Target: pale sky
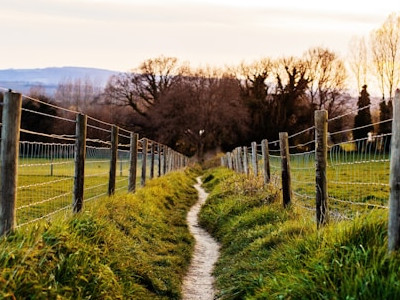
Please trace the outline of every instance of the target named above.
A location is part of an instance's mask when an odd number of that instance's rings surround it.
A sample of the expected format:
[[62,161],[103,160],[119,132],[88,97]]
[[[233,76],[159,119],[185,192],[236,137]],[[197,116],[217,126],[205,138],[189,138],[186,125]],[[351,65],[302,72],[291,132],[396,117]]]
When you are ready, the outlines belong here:
[[281,0],[125,0],[0,0],[0,69],[13,68],[38,68],[56,66],[78,66],[103,68],[120,71],[127,71],[138,66],[143,60],[161,55],[174,56],[183,61],[189,61],[192,66],[207,65],[224,66],[266,57],[298,56],[311,47],[320,46],[327,47],[346,57],[350,38],[355,35],[367,37],[371,30],[378,28],[391,12],[400,12],[400,0],[337,0],[333,1]]

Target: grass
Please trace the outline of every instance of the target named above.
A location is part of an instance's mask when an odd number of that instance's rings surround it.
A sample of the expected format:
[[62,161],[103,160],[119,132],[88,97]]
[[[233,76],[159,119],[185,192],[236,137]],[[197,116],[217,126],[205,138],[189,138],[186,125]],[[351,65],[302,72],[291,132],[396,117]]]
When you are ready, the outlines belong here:
[[284,210],[281,205],[279,192],[272,185],[261,189],[259,180],[248,178],[223,168],[209,169],[204,178],[205,186],[211,193],[200,215],[201,224],[207,228],[221,243],[221,257],[214,272],[217,280],[218,295],[219,299],[400,299],[400,258],[399,254],[387,255],[387,210],[371,210],[357,217],[352,221],[345,221],[333,223],[318,231],[313,217],[294,206]]
[[[389,155],[370,152],[366,153],[348,152],[335,149],[331,149],[328,156],[328,166],[327,173],[329,201],[330,208],[348,217],[353,217],[360,211],[373,206],[387,206],[389,197]],[[310,207],[314,207],[315,191],[315,152],[303,154],[291,154],[290,166],[292,182],[292,189],[298,201],[303,205]],[[271,163],[271,172],[274,177],[276,182],[280,187],[280,159],[272,156]],[[358,205],[343,205],[343,201],[358,203]]]
[[[17,224],[19,225],[28,223],[59,210],[63,208],[67,211],[71,209],[73,191],[74,175],[74,163],[73,159],[54,159],[54,160],[43,158],[21,158],[18,173],[17,208]],[[87,158],[85,165],[85,178],[84,199],[92,199],[107,195],[108,189],[109,163],[109,159],[101,158]],[[129,162],[124,160],[117,161],[116,184],[116,192],[126,192],[128,188]],[[139,159],[137,175],[137,185],[140,186],[140,179],[141,161]],[[148,179],[150,174],[150,162],[147,169],[147,173]],[[155,171],[158,172],[157,166]]]
[[197,199],[197,194],[192,186],[197,173],[192,170],[171,173],[162,177],[148,181],[146,187],[138,189],[134,195],[119,195],[106,199],[101,199],[94,202],[81,213],[69,218],[55,218],[47,222],[39,222],[20,228],[14,233],[0,240],[0,299],[179,299],[181,295],[180,289],[182,278],[188,266],[193,246],[193,240],[188,231],[186,223],[186,215],[189,208]]

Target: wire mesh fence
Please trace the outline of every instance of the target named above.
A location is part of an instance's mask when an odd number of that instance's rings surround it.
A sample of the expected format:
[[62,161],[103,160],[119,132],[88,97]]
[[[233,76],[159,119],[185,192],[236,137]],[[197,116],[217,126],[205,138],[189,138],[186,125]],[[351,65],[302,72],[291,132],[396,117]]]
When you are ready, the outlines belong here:
[[[77,165],[79,159],[77,144],[79,134],[77,129],[79,112],[67,109],[30,97],[15,93],[6,93],[3,111],[13,109],[19,110],[21,120],[18,129],[18,138],[14,137],[17,154],[15,160],[16,169],[13,175],[5,169],[6,147],[2,144],[9,138],[7,130],[1,122],[2,134],[1,147],[2,151],[1,182],[3,190],[8,178],[17,178],[15,192],[11,192],[15,197],[13,205],[10,209],[12,224],[2,219],[0,223],[1,234],[13,229],[44,219],[61,212],[70,213],[77,197]],[[89,116],[85,125],[83,170],[83,185],[84,194],[82,201],[86,202],[118,192],[127,192],[132,182],[136,185],[143,181],[143,176],[149,178],[160,176],[169,171],[185,166],[188,162],[187,158],[164,145],[143,138],[134,145],[132,141],[137,140],[137,135],[127,130]],[[21,103],[20,107],[9,109],[7,99],[16,96],[20,99]],[[114,153],[112,132],[117,127],[116,145]],[[5,208],[11,200],[2,196],[2,204]],[[143,175],[139,171],[143,166],[143,160],[147,160]],[[183,164],[175,164],[178,157]],[[144,141],[150,145],[144,149]],[[112,163],[113,155],[115,155],[115,164]],[[138,177],[142,180],[131,180]]]
[[38,142],[20,141],[20,161],[18,169],[18,174],[17,213],[18,227],[59,211],[69,208],[71,204],[73,186],[74,166],[74,144],[44,143]]
[[[73,188],[74,168],[74,157],[75,147],[74,140],[75,112],[61,109],[61,116],[57,116],[52,105],[30,97],[23,97],[22,102],[19,150],[18,179],[16,212],[17,226],[22,226],[52,215],[70,208]],[[55,122],[64,128],[63,132],[52,132],[49,125]],[[42,126],[35,126],[40,119]],[[32,109],[41,109],[38,112]],[[51,109],[42,109],[47,107]]]
[[[326,176],[328,187],[329,214],[332,219],[353,219],[356,215],[371,209],[388,209],[388,204],[390,189],[389,183],[391,154],[390,149],[391,133],[373,134],[379,132],[382,124],[391,124],[393,119],[389,118],[354,128],[338,130],[327,133],[327,160]],[[316,205],[317,191],[320,187],[316,183],[316,135],[315,137],[316,127],[312,126],[288,137],[289,147],[291,203],[310,212],[316,212]],[[266,158],[261,151],[261,144],[257,144],[257,151],[254,155],[252,147],[242,147],[248,150],[247,161],[251,161],[255,156],[258,163],[258,176],[263,176],[267,170],[264,164],[264,160],[268,160],[268,171],[270,175],[269,182],[282,189],[283,159],[280,140],[268,142],[269,150]],[[222,164],[226,166],[241,172],[235,154],[228,153],[222,160]],[[371,108],[369,106],[327,120],[328,125],[352,114],[353,118],[358,112]],[[250,165],[247,171],[245,167],[243,172],[247,172],[254,177],[254,166]],[[364,137],[355,139],[354,136],[360,136],[359,131],[364,133]],[[228,163],[231,158],[233,163]]]

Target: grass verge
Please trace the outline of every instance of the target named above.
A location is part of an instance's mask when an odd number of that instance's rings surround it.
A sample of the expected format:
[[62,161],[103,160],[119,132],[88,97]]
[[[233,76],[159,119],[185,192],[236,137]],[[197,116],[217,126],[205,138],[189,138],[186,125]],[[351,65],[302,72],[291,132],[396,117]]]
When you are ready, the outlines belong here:
[[0,299],[179,299],[181,295],[180,291],[181,281],[189,263],[194,241],[188,231],[185,219],[188,209],[197,199],[197,193],[192,186],[197,172],[190,170],[172,173],[148,182],[145,188],[140,189],[133,195],[122,195],[97,201],[90,209],[71,218],[55,219],[47,223],[40,223],[22,228],[16,232],[0,240]]
[[201,222],[222,244],[220,259],[214,272],[217,278],[218,298],[223,299],[400,299],[400,258],[399,254],[387,255],[387,211],[377,210],[362,214],[352,221],[333,223],[321,230],[317,231],[313,216],[297,207],[286,209],[281,208],[279,193],[272,187],[262,188],[260,182],[254,179],[249,179],[223,168],[208,170],[204,177],[205,186],[211,193],[200,215]]

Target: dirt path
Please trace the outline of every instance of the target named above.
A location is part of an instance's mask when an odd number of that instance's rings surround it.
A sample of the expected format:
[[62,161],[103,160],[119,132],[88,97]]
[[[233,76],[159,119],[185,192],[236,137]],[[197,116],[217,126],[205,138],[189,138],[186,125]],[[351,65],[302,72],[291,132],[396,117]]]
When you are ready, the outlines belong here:
[[194,252],[190,266],[183,283],[183,300],[210,300],[214,299],[215,292],[213,284],[214,284],[214,279],[212,275],[213,267],[219,256],[219,244],[203,229],[199,227],[198,220],[198,214],[208,195],[201,186],[201,180],[199,176],[197,180],[198,183],[194,185],[199,194],[199,200],[191,209],[188,214],[187,220],[191,234],[194,236],[196,242]]

